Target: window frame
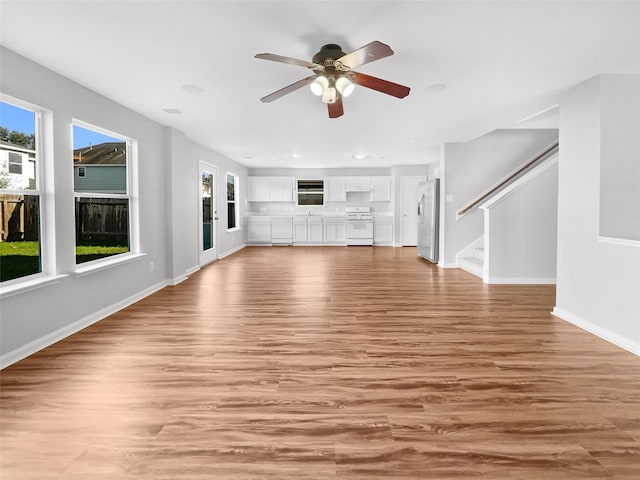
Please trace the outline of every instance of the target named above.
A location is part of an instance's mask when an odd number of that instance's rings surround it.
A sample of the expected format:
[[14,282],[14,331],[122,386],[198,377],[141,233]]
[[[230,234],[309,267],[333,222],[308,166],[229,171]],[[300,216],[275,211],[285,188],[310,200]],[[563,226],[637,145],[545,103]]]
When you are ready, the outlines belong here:
[[[70,125],[71,145],[73,145],[73,136],[74,126],[89,130],[121,140],[125,143],[126,153],[126,193],[80,192],[75,191],[75,184],[73,188],[73,207],[74,229],[76,228],[75,205],[78,198],[101,198],[124,199],[128,200],[128,235],[129,251],[111,255],[85,262],[77,263],[75,233],[72,245],[74,262],[74,274],[79,275],[84,275],[88,273],[110,267],[116,264],[127,262],[142,255],[140,250],[139,231],[138,167],[138,146],[136,140],[126,135],[77,119],[73,118]],[[72,172],[73,174],[73,153],[70,158]]]
[[[235,231],[240,230],[239,223],[239,204],[238,200],[239,196],[239,179],[238,175],[230,172],[226,172],[225,177],[225,198],[227,217],[227,232],[231,232]],[[234,193],[234,200],[228,200],[227,188],[226,187],[228,183],[228,178],[229,176],[233,177]],[[229,218],[228,214],[229,208],[229,204],[234,204],[234,220],[235,226],[230,228],[229,225]]]
[[0,299],[13,295],[51,284],[66,276],[58,274],[55,253],[55,213],[53,149],[53,116],[51,111],[40,106],[13,96],[0,92],[0,101],[34,113],[35,158],[34,172],[35,180],[34,188],[18,189],[0,189],[0,193],[10,195],[37,195],[39,209],[38,236],[40,259],[40,271],[32,274],[0,282]]

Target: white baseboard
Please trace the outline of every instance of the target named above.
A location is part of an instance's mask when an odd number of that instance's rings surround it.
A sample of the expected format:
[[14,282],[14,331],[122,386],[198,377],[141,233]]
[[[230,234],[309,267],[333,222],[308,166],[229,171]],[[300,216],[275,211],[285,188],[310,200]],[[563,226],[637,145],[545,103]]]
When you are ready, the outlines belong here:
[[595,335],[604,340],[628,351],[640,357],[640,343],[621,336],[617,334],[590,322],[578,316],[564,310],[555,307],[551,313],[555,316]]
[[191,267],[184,272],[184,274],[179,275],[173,278],[169,283],[169,285],[175,286],[179,284],[188,279],[190,275],[200,270],[201,269],[200,265],[196,265],[196,266]]
[[189,277],[188,276],[200,270],[202,268],[198,265],[195,266],[190,268],[185,271],[185,276]]
[[546,278],[544,277],[493,277],[488,279],[485,283],[492,284],[556,284],[556,277],[550,277]]
[[41,337],[0,356],[0,369],[7,367],[63,339],[139,301],[144,298],[169,285],[169,281],[162,281],[142,291],[102,309],[87,316],[79,320]]
[[438,264],[437,265],[442,268],[448,269],[449,268],[458,268],[458,267],[457,263],[452,263],[438,262]]
[[241,250],[247,246],[244,243],[239,245],[232,249],[220,254],[218,258],[221,259],[231,255]]

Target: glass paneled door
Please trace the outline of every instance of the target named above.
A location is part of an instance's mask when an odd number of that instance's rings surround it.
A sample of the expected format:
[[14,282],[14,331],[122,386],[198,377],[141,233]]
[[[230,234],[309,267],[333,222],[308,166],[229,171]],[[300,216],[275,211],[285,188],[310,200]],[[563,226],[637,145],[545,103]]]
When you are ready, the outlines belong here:
[[216,224],[218,219],[217,215],[216,198],[216,168],[201,162],[200,167],[200,261],[200,265],[204,265],[217,259],[217,245]]

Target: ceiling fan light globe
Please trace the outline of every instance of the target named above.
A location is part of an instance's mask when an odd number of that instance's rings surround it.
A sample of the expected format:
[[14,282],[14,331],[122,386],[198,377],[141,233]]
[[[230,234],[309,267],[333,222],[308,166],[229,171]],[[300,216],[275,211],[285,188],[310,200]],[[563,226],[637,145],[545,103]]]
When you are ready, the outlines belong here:
[[337,79],[335,83],[338,90],[343,97],[348,97],[353,92],[354,88],[354,83],[345,76],[342,76]]
[[310,84],[310,88],[313,94],[317,96],[322,96],[325,91],[329,85],[329,82],[327,78],[321,75],[320,75]]
[[322,95],[322,100],[324,103],[331,104],[335,103],[337,99],[337,92],[335,87],[330,87],[325,89]]

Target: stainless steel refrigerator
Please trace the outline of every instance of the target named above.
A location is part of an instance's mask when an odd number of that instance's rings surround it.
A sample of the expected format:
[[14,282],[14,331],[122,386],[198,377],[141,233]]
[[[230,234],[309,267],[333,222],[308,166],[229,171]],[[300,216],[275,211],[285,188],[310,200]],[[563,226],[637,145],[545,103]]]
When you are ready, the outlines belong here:
[[418,230],[417,251],[418,255],[433,263],[438,263],[439,245],[439,179],[435,179],[419,183],[418,192]]

